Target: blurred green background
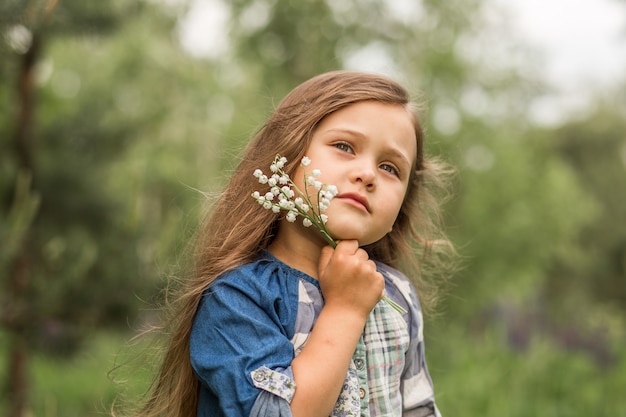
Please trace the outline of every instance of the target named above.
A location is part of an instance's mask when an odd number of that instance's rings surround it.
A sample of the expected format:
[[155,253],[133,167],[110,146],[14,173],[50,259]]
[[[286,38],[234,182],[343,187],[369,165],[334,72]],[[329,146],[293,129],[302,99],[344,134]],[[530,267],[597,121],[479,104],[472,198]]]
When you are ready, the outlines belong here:
[[[548,126],[532,122],[542,108],[536,104],[553,88],[541,77],[542,62],[534,50],[510,34],[506,16],[491,1],[467,0],[398,2],[258,0],[206,1],[204,16],[185,1],[8,0],[0,3],[0,368],[0,404],[3,415],[14,417],[101,416],[121,393],[131,399],[147,387],[146,370],[113,369],[134,356],[142,357],[146,341],[131,342],[131,337],[154,321],[167,279],[185,266],[185,247],[210,195],[219,191],[247,140],[291,87],[322,71],[342,68],[365,69],[368,61],[424,97],[429,153],[443,156],[457,168],[452,199],[445,206],[448,231],[461,254],[461,267],[445,287],[436,313],[426,316],[427,357],[443,416],[617,416],[626,414],[626,167],[626,76],[607,88],[594,90],[591,103]],[[211,35],[201,41],[202,53],[180,46],[189,23],[203,17]]]

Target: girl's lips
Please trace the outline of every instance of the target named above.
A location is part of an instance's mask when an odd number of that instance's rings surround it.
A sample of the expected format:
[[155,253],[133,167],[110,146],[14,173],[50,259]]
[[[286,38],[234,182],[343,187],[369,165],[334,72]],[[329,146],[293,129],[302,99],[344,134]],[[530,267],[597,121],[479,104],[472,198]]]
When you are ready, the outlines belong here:
[[370,212],[369,202],[366,197],[361,195],[357,193],[344,193],[334,197],[337,199],[347,200],[349,202],[355,205],[358,205],[368,212]]

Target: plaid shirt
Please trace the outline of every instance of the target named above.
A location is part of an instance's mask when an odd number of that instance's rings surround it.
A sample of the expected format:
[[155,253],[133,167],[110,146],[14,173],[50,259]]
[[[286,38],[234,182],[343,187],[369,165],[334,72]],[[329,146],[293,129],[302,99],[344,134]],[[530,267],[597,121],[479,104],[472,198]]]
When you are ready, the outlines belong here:
[[[290,364],[304,346],[323,305],[323,301],[318,282],[309,276],[284,264],[266,251],[259,260],[226,273],[209,288],[199,307],[191,334],[191,362],[201,383],[198,416],[291,416],[289,405],[296,388]],[[401,314],[383,301],[378,303],[371,313],[350,364],[343,387],[331,416],[395,416],[440,417],[435,405],[432,383],[425,363],[422,314],[415,290],[407,278],[396,270],[379,263],[378,270],[384,275],[387,296],[404,308],[407,313]]]

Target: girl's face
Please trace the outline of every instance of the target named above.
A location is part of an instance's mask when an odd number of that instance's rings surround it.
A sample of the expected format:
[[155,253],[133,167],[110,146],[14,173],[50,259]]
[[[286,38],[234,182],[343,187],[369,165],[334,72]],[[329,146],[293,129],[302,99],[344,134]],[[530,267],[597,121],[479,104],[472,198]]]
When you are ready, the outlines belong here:
[[[320,182],[337,186],[339,193],[333,200],[325,213],[328,217],[327,226],[333,237],[340,240],[357,239],[361,246],[376,242],[390,232],[404,200],[417,152],[416,136],[411,113],[403,106],[372,101],[366,101],[351,105],[329,115],[317,127],[305,155],[311,159],[311,164],[305,169],[309,176],[314,168],[321,170]],[[300,166],[292,178],[299,187],[303,187],[304,170]],[[311,228],[310,233],[319,233]]]

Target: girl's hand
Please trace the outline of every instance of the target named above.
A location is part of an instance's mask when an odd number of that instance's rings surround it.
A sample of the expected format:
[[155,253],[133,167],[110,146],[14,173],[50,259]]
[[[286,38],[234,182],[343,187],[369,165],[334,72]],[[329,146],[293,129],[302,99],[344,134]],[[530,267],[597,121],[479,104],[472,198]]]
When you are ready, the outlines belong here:
[[335,250],[328,246],[322,249],[319,265],[319,282],[326,306],[340,307],[351,310],[366,318],[377,303],[383,297],[384,289],[384,278],[376,269],[375,263],[369,257],[366,251],[360,248],[356,240],[340,241]]
[[334,407],[344,382],[350,361],[369,315],[376,303],[382,298],[384,289],[384,279],[365,251],[359,248],[357,240],[340,241],[335,250],[330,246],[323,248],[318,266],[318,277],[325,304],[302,351],[294,359],[291,364],[297,387],[290,405],[293,417],[310,416],[328,416]]

